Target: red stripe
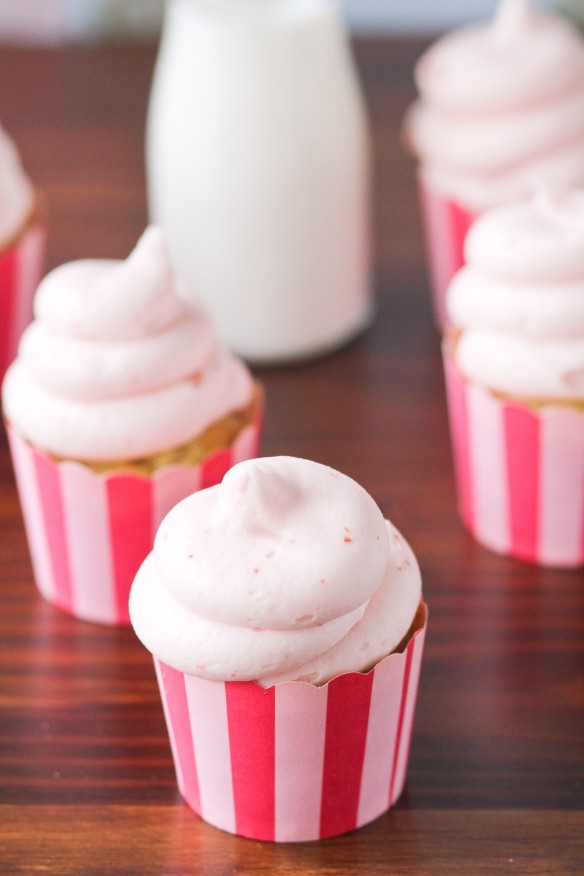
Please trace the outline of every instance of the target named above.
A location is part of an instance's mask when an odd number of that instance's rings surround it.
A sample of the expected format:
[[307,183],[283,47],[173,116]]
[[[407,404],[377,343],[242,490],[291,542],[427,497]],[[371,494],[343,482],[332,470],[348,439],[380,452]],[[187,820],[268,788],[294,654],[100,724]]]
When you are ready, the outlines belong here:
[[371,697],[374,672],[365,675],[354,673],[343,675],[332,681],[328,687],[320,830],[321,838],[341,834],[356,828]]
[[236,828],[236,834],[274,842],[275,836],[275,687],[265,690],[253,682],[233,682],[225,684]]
[[475,217],[455,203],[450,201],[450,226],[453,238],[453,252],[452,269],[451,278],[465,264],[464,253],[464,244],[467,233],[473,223]]
[[227,472],[233,465],[233,455],[231,449],[227,449],[218,452],[210,457],[203,463],[201,471],[201,484],[200,489],[202,489],[219,484]]
[[415,639],[410,642],[406,650],[404,670],[397,731],[393,756],[389,798],[388,802],[391,807],[394,801],[394,787],[401,744],[402,744],[403,729],[410,678],[413,656],[414,645]]
[[181,791],[185,800],[192,809],[200,815],[201,811],[200,793],[186,691],[185,687],[184,674],[159,661],[158,662],[168,713],[167,719],[171,722],[174,736],[176,756],[179,762],[183,785]]
[[109,517],[109,529],[115,585],[115,594],[118,623],[129,623],[128,601],[130,588],[134,577],[141,564],[152,548],[154,535],[152,524],[153,488],[151,479],[121,475],[106,479],[106,489]]
[[446,361],[446,368],[447,385],[453,452],[460,513],[464,523],[470,531],[474,533],[474,523],[471,468],[470,459],[470,443],[468,423],[468,413],[465,381],[453,363]]
[[11,250],[0,257],[0,382],[14,354],[13,343],[13,327],[16,292],[16,281],[18,256],[16,250]]
[[529,410],[507,405],[504,409],[504,423],[506,454],[506,476],[509,501],[510,554],[528,560],[537,560],[539,505],[540,438],[539,419]]
[[67,539],[58,464],[42,453],[33,452],[33,457],[41,504],[55,586],[54,602],[66,611],[73,612],[73,588],[67,546]]

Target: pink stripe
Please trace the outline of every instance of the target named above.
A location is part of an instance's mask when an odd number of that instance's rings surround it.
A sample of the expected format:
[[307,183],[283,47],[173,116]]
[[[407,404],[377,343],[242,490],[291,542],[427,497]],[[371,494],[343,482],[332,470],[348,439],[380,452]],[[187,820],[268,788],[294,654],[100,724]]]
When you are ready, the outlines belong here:
[[370,712],[358,814],[358,825],[367,824],[388,809],[389,790],[391,782],[398,727],[405,655],[392,655],[392,657],[381,662],[374,670]]
[[254,422],[247,427],[239,434],[234,443],[233,448],[233,459],[232,464],[257,457],[259,455],[263,416],[261,412]]
[[464,264],[463,245],[467,233],[477,214],[469,212],[435,192],[421,180],[420,187],[424,229],[429,260],[435,315],[439,327],[443,328],[448,324],[445,305],[447,289],[455,273]]
[[17,251],[13,249],[0,256],[0,381],[6,369],[14,357],[15,349],[14,328],[14,320],[16,305],[16,287]]
[[129,624],[128,601],[130,588],[135,574],[143,561],[152,548],[154,534],[152,530],[152,479],[121,475],[106,479],[106,489],[109,517],[109,527],[115,585],[116,610],[118,623]]
[[37,586],[44,598],[52,602],[55,597],[56,588],[43,514],[43,509],[40,498],[33,453],[32,449],[11,428],[7,427],[9,442],[26,532]]
[[423,226],[425,234],[435,317],[439,328],[443,328],[446,323],[446,316],[444,303],[446,290],[451,274],[451,256],[450,251],[451,243],[446,202],[440,198],[422,183],[420,183],[421,201],[423,212]]
[[118,615],[109,533],[107,496],[103,478],[97,475],[87,467],[73,463],[65,463],[60,465],[60,473],[63,501],[63,513],[71,572],[73,604],[72,608],[76,616],[89,621],[110,624],[116,623]]
[[360,789],[367,734],[367,729],[373,681],[373,673],[365,675],[352,673],[337,678],[329,684],[328,691],[321,819],[320,830],[321,837],[333,836],[353,829],[357,826]]
[[225,684],[218,682],[212,682],[185,675],[185,684],[199,784],[201,815],[209,823],[231,833],[235,833],[235,817],[226,701]]
[[275,692],[273,688],[267,690],[252,682],[244,683],[229,683],[225,685],[231,759],[236,831],[240,835],[263,840],[273,841],[275,837]]
[[53,597],[56,604],[68,611],[72,611],[73,601],[71,575],[67,547],[62,493],[59,468],[55,462],[40,452],[33,451],[34,462],[39,494],[47,536],[50,558],[55,586]]
[[275,697],[275,841],[305,841],[318,839],[320,835],[320,821],[328,688],[312,686],[308,684],[287,683],[275,686]]
[[539,560],[550,565],[569,566],[584,564],[584,415],[579,411],[554,407],[542,414],[541,431],[540,531]]
[[393,776],[393,787],[390,793],[390,802],[392,806],[399,797],[405,784],[413,726],[424,644],[425,634],[425,629],[417,633],[408,646],[406,657],[411,659],[409,676],[404,694],[405,700],[405,706],[401,726],[401,731],[397,751],[397,759]]
[[503,412],[501,402],[479,386],[466,384],[466,398],[469,427],[470,465],[473,478],[473,516],[475,537],[486,546],[496,551],[507,552],[509,547],[509,518]]
[[464,523],[470,531],[474,531],[473,501],[472,490],[472,478],[470,462],[468,423],[465,382],[462,376],[451,362],[445,357],[446,381],[449,409],[450,423],[460,515]]
[[520,558],[535,561],[538,555],[539,484],[540,460],[540,441],[539,418],[529,410],[507,404],[504,408],[507,486],[509,499],[509,513],[510,553]]
[[404,731],[404,723],[406,711],[406,704],[410,681],[410,675],[412,663],[412,642],[405,651],[405,658],[401,696],[394,753],[392,763],[392,770],[389,793],[388,805],[391,805],[397,797],[397,771],[400,748]]
[[180,467],[166,470],[156,474],[152,481],[152,513],[151,530],[155,534],[160,524],[166,515],[178,502],[199,489],[200,481],[200,467]]
[[184,674],[159,661],[155,657],[154,662],[173,755],[179,788],[184,799],[195,812],[201,814],[200,794],[185,686]]

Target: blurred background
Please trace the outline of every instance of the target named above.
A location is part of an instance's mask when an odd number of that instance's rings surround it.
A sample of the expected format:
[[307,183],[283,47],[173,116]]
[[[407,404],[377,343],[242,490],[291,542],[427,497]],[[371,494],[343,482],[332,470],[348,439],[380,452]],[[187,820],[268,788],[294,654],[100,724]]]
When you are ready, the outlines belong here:
[[[0,42],[12,42],[47,43],[68,41],[125,38],[131,35],[137,37],[150,37],[158,33],[165,0],[0,0]],[[496,5],[496,0],[340,0],[351,28],[357,32],[407,33],[430,34],[464,21],[490,17]],[[559,5],[567,8],[570,13],[584,21],[584,0],[547,0],[538,0],[543,5]]]

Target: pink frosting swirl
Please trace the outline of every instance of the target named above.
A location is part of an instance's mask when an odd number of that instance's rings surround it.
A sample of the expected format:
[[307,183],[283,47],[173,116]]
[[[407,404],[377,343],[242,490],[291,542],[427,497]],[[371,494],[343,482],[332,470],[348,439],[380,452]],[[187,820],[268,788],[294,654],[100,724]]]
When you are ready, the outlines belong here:
[[221,485],[194,494],[175,507],[161,524],[152,554],[147,558],[136,577],[130,596],[130,615],[138,637],[157,657],[186,673],[213,680],[259,680],[267,684],[286,678],[301,678],[319,684],[342,672],[367,668],[394,649],[410,627],[421,597],[421,581],[415,558],[401,537],[385,520],[372,498],[355,481],[324,465],[290,457],[272,457],[240,463],[226,474]]
[[61,457],[92,461],[136,459],[184,444],[227,413],[245,406],[251,400],[252,380],[245,366],[226,351],[218,341],[208,316],[183,304],[180,286],[174,276],[161,229],[148,228],[127,261],[87,260],[65,264],[52,272],[41,282],[35,301],[35,320],[23,334],[17,359],[8,371],[3,388],[4,412],[11,423],[34,444]]
[[501,0],[496,18],[490,25],[470,25],[452,32],[433,45],[418,62],[415,73],[421,99],[411,108],[406,124],[409,141],[421,161],[421,175],[434,188],[472,210],[481,211],[495,205],[527,196],[535,183],[584,185],[584,39],[563,18],[545,10],[535,10],[527,0]]
[[530,201],[498,208],[487,212],[476,221],[466,239],[465,254],[467,264],[455,277],[448,291],[447,309],[451,323],[461,331],[455,352],[457,363],[467,377],[494,390],[517,397],[541,400],[578,400],[584,398],[584,189],[542,191]]

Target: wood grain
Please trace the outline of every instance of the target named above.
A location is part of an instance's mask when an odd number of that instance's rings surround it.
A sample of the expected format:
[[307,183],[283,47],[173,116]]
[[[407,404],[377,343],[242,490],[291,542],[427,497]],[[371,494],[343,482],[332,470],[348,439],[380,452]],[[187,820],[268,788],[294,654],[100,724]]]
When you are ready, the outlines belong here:
[[[43,603],[34,587],[4,436],[0,440],[0,873],[5,876],[41,873],[53,876],[138,876],[197,873],[374,874],[578,874],[584,871],[584,743],[584,581],[581,573],[542,570],[494,556],[473,543],[460,526],[456,513],[438,339],[431,321],[412,167],[399,142],[400,119],[413,93],[410,69],[422,43],[370,39],[356,45],[374,133],[377,318],[370,330],[352,346],[321,361],[284,369],[258,371],[269,393],[264,453],[291,453],[325,462],[360,480],[413,545],[422,567],[431,617],[406,791],[394,811],[357,833],[318,844],[272,846],[231,837],[203,824],[179,802],[151,661],[129,630],[113,630],[76,622]],[[49,265],[84,256],[125,256],[146,223],[143,132],[154,48],[125,45],[106,48],[0,52],[0,119],[20,144],[27,166],[43,192],[51,222]]]

